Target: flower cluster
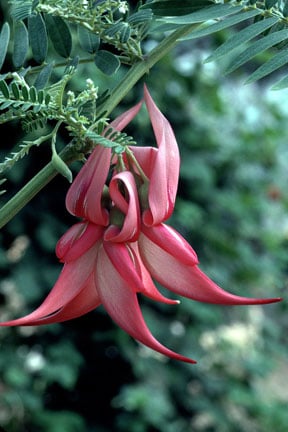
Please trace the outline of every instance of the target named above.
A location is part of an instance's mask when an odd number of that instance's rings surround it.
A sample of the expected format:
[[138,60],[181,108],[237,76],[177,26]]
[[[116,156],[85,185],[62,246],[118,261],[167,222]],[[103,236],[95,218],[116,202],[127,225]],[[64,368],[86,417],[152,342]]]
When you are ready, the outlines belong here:
[[[97,145],[76,177],[67,194],[66,207],[71,214],[81,219],[64,234],[57,244],[56,253],[64,267],[55,285],[40,307],[25,317],[4,323],[0,325],[36,325],[60,322],[81,316],[102,304],[114,321],[131,336],[143,344],[169,357],[192,363],[194,360],[175,353],[158,342],[151,334],[144,320],[138,301],[138,294],[144,295],[156,301],[173,304],[179,301],[164,297],[155,286],[153,279],[174,293],[202,302],[230,305],[264,304],[277,301],[280,299],[254,299],[236,296],[223,290],[205,275],[199,268],[196,254],[190,245],[173,229],[164,223],[170,216],[174,208],[179,175],[180,159],[177,143],[170,124],[157,107],[145,86],[144,91],[144,100],[154,132],[157,147],[127,147],[122,154],[114,154],[111,148]],[[132,120],[139,111],[143,103],[141,102],[117,118],[110,126],[119,132]]]

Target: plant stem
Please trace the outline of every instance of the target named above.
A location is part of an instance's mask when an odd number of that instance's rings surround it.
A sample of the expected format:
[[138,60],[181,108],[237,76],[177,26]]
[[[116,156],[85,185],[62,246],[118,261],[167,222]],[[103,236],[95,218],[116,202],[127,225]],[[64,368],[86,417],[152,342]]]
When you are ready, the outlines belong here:
[[[51,161],[31,179],[28,183],[5,204],[0,210],[0,229],[8,223],[28,202],[59,173],[55,168],[55,164]],[[71,146],[66,146],[59,155],[66,163],[72,162],[75,160],[79,159],[79,156],[75,157],[75,151],[71,151]],[[74,157],[71,156],[74,152]]]
[[[102,109],[105,116],[109,115],[113,110],[140,79],[163,57],[175,46],[180,38],[191,32],[196,24],[189,24],[176,30],[162,41],[142,60],[134,64],[112,92],[110,97],[103,105]],[[54,164],[50,162],[34,177],[12,198],[0,209],[0,228],[7,224],[32,198],[59,173],[55,168]],[[71,157],[71,152],[66,151],[68,146],[59,154],[66,163],[78,159],[77,156]]]

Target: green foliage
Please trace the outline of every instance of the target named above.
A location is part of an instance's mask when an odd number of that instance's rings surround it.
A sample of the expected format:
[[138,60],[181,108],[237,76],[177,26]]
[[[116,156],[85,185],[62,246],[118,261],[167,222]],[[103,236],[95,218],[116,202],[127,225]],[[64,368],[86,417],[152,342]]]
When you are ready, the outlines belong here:
[[[218,61],[224,57],[229,66],[224,67],[224,73],[230,73],[255,57],[273,48],[276,52],[271,51],[271,57],[247,78],[247,83],[259,80],[276,71],[288,63],[286,50],[287,38],[287,31],[286,12],[287,2],[278,1],[266,2],[233,1],[222,3],[215,1],[209,4],[199,2],[200,5],[187,2],[178,6],[173,0],[166,2],[156,1],[146,5],[152,9],[159,21],[178,27],[189,24],[195,23],[195,29],[183,39],[188,40],[203,37],[228,28],[245,21],[245,27],[231,36],[208,57],[205,61]],[[285,87],[285,79],[279,87],[276,83],[275,89]],[[235,57],[231,59],[230,54],[236,52]],[[254,22],[247,21],[254,16]],[[154,29],[159,32],[159,26]],[[164,8],[167,2],[168,8]]]
[[24,23],[20,21],[15,23],[14,30],[14,46],[12,60],[15,68],[18,69],[24,64],[28,50],[29,46],[28,39],[28,32],[26,27]]
[[7,53],[7,50],[10,37],[10,27],[8,23],[4,23],[1,30],[0,37],[0,71],[2,67]]
[[96,55],[95,58],[95,63],[98,68],[104,73],[108,75],[112,75],[113,74],[118,70],[120,66],[120,62],[118,58],[108,51],[104,50],[99,50]]
[[38,63],[43,63],[46,59],[48,48],[48,41],[47,32],[46,28],[45,23],[41,14],[31,15],[28,18],[28,24],[30,43],[34,60]]

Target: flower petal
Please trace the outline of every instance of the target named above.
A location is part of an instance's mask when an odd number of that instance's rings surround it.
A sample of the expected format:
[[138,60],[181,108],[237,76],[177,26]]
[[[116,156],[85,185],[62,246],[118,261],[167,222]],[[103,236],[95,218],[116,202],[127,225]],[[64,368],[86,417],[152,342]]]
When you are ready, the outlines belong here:
[[[115,226],[112,222],[105,232],[104,239],[115,242],[125,242],[130,241],[132,242],[138,239],[140,228],[140,210],[136,185],[135,180],[131,172],[124,171],[112,177],[109,187],[110,196],[116,208],[118,208],[124,215],[124,221],[122,227]],[[118,186],[123,186],[125,198],[123,195]]]
[[109,126],[119,131],[122,131],[131,121],[137,114],[141,108],[143,102],[141,101],[133,107],[126,111],[120,115],[113,121],[110,124],[107,129],[109,128]]
[[138,249],[137,242],[128,244],[104,242],[103,245],[105,252],[116,270],[132,291],[136,293],[138,292],[154,300],[170,304],[178,304],[179,302],[165,297],[159,292],[153,282],[140,257]]
[[145,225],[150,226],[158,224],[165,220],[171,215],[174,208],[178,184],[180,164],[180,159],[178,147],[172,127],[166,118],[157,107],[150,95],[146,86],[144,88],[144,95],[145,103],[147,107],[158,147],[158,151],[156,156],[152,174],[150,179],[149,192],[149,209],[144,211],[143,216],[143,221]]
[[103,235],[103,227],[84,221],[85,222],[80,222],[74,225],[61,237],[57,243],[56,248],[56,254],[61,262],[68,262],[73,261],[77,259],[93,246]]
[[68,303],[64,306],[53,313],[33,321],[29,319],[29,324],[19,324],[22,325],[44,325],[52,323],[58,323],[77,318],[91,311],[100,305],[101,303],[99,296],[96,289],[95,282],[95,277],[93,272],[88,279],[85,285],[76,297],[75,297]]
[[174,352],[170,350],[158,342],[152,335],[147,327],[140,309],[136,294],[130,289],[118,273],[106,254],[102,247],[99,251],[99,257],[97,261],[96,282],[97,288],[103,305],[113,320],[125,331],[131,336],[143,344],[156,351],[166,356],[179,360],[191,363],[195,363],[195,361]]
[[165,224],[160,224],[153,227],[149,227],[149,228],[142,224],[141,231],[142,233],[162,249],[172,255],[176,256],[181,263],[189,265],[193,265],[198,264],[198,259],[196,253],[189,243],[175,230],[171,227]]
[[87,161],[77,175],[68,191],[66,198],[66,207],[69,212],[74,215],[88,220],[96,224],[104,226],[108,225],[108,213],[106,209],[102,207],[101,200],[104,186],[109,172],[111,156],[111,148],[107,148],[100,146],[96,146]]
[[176,255],[170,254],[153,242],[142,233],[139,239],[139,244],[142,258],[144,263],[151,275],[155,279],[164,286],[173,292],[197,301],[217,304],[232,305],[242,305],[263,304],[276,302],[281,300],[280,298],[264,299],[247,298],[238,296],[225,291],[217,285],[210,279],[195,265],[188,265],[180,261]]
[[[92,248],[77,260],[67,264],[65,264],[60,275],[53,288],[41,305],[36,310],[22,318],[0,324],[1,326],[34,325],[36,321],[41,320],[49,315],[54,314],[59,310],[67,305],[76,297],[77,297],[82,290],[86,285],[89,278],[95,267],[95,262],[97,258],[97,251],[99,246],[98,244]],[[54,318],[56,318],[49,322],[57,322],[57,313]]]

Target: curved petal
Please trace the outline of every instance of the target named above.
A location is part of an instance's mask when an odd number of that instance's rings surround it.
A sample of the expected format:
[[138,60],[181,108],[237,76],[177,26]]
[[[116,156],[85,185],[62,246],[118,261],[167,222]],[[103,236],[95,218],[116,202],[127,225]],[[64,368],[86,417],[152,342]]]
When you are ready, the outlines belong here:
[[99,225],[106,226],[108,223],[108,213],[106,209],[102,207],[101,200],[104,186],[109,172],[111,156],[111,148],[106,148],[102,146],[96,146],[86,162],[75,178],[67,193],[66,200],[66,206],[68,211],[75,216],[81,217]]
[[137,243],[128,243],[130,244],[104,242],[103,245],[105,252],[112,264],[123,280],[125,280],[128,287],[134,292],[138,292],[156,301],[162,302],[170,304],[176,304],[180,302],[172,300],[165,297],[158,291],[151,278],[150,275],[143,264],[139,254]]
[[173,292],[197,301],[209,303],[229,305],[242,305],[263,304],[276,302],[281,300],[280,298],[264,299],[260,299],[241,297],[230,293],[223,290],[210,279],[196,266],[187,265],[176,258],[151,241],[147,236],[141,235],[139,242],[142,258],[144,263],[151,275],[155,279],[164,286]]
[[146,86],[144,86],[144,98],[157,142],[158,147],[158,151],[156,156],[152,174],[150,179],[149,192],[149,209],[145,210],[143,214],[143,221],[145,225],[152,226],[160,223],[167,219],[172,214],[174,207],[178,185],[179,172],[180,166],[180,157],[177,142],[174,133],[170,124],[166,118],[157,107],[150,95]]
[[[69,304],[82,290],[86,286],[88,279],[95,268],[95,262],[97,258],[97,251],[100,245],[97,245],[90,249],[86,254],[81,256],[78,260],[65,264],[60,275],[53,288],[41,305],[33,312],[22,318],[0,324],[1,326],[34,325],[36,321],[41,320],[49,315],[54,314],[62,308]],[[56,316],[55,319],[49,322],[56,322]]]
[[131,336],[143,344],[156,351],[166,356],[179,360],[191,363],[195,363],[195,361],[174,352],[159,343],[151,334],[145,322],[138,303],[137,296],[133,291],[128,288],[126,283],[121,277],[114,267],[102,247],[99,251],[99,257],[97,261],[96,284],[102,303],[108,313],[115,322],[125,331]]
[[[97,307],[101,304],[100,298],[97,292],[95,284],[95,277],[93,272],[88,279],[85,285],[76,297],[64,306],[53,313],[38,319],[33,320],[29,320],[29,324],[19,324],[22,325],[27,325],[31,326],[38,325],[44,325],[54,323],[58,323],[77,318],[91,311]],[[11,325],[11,321],[10,324],[4,323],[0,324],[1,325]]]
[[[137,114],[141,108],[143,102],[141,101],[133,107],[126,111],[120,115],[113,121],[111,122],[107,129],[109,128],[109,126],[112,127],[117,130],[120,131],[126,127]],[[104,134],[105,136],[105,131]]]
[[153,227],[147,227],[143,224],[141,228],[141,232],[153,242],[165,251],[174,256],[183,264],[194,265],[198,264],[198,259],[196,253],[189,243],[175,230],[171,227],[165,224],[160,224]]
[[[104,239],[107,241],[120,242],[134,241],[138,239],[140,228],[140,210],[136,185],[135,180],[131,172],[125,171],[113,176],[110,183],[109,190],[110,196],[116,209],[119,209],[124,216],[124,221],[121,227],[114,225],[112,220],[104,235]],[[125,198],[123,195],[119,188],[119,187],[124,186],[124,190]]]
[[61,262],[68,262],[73,261],[77,259],[93,246],[103,235],[103,227],[84,221],[85,222],[80,222],[74,225],[61,237],[57,243],[56,248],[56,254]]

